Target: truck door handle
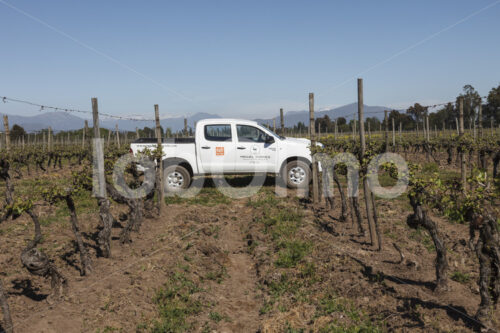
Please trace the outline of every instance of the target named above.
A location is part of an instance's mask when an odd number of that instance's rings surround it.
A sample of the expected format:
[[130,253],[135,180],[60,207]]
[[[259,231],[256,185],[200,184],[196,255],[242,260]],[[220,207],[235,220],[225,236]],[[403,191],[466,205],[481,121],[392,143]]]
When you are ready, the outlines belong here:
[[203,146],[200,148],[205,149],[210,149],[210,147],[208,146]]
[[240,147],[242,146],[238,147],[237,148],[237,149],[242,150],[246,149],[246,147]]

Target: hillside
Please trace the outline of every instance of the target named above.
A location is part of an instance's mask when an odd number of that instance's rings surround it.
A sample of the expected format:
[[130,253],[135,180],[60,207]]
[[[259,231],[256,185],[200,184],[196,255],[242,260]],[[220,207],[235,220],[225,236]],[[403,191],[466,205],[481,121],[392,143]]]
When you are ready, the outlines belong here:
[[[50,126],[54,132],[79,129],[83,127],[85,119],[70,113],[60,112],[47,112],[32,116],[20,116],[8,114],[10,127],[16,124],[22,126],[28,132],[40,131]],[[133,131],[137,128],[154,127],[154,123],[149,120],[141,120],[137,121],[116,119],[101,117],[100,122],[102,128],[114,129],[117,123],[120,130]],[[316,119],[327,115],[332,119],[340,117],[344,117],[349,120],[357,111],[357,103],[353,103],[336,108],[315,112]],[[309,111],[287,111],[284,116],[285,126],[290,127],[302,122],[306,124],[309,122]],[[163,128],[170,128],[173,132],[184,129],[184,117],[165,118],[160,121]],[[202,119],[211,118],[222,118],[219,115],[200,112],[187,117],[189,127],[194,128],[196,122]],[[365,105],[366,118],[375,116],[382,118],[384,110],[391,109],[383,106],[371,106]],[[279,113],[277,110],[276,117],[267,119],[253,119],[259,123],[273,125],[273,119],[276,119],[277,127],[280,124]],[[90,118],[88,123],[91,124]]]

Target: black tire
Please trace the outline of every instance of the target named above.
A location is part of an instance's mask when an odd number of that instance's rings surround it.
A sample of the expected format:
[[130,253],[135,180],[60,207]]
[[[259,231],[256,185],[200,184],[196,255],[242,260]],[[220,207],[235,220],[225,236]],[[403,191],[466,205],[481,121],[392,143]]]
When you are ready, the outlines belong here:
[[311,172],[309,164],[299,160],[295,160],[287,163],[283,171],[283,181],[286,183],[287,187],[292,189],[307,188],[309,184],[311,177]]
[[174,193],[181,192],[184,190],[188,189],[191,184],[192,179],[190,174],[188,170],[184,167],[180,165],[169,165],[164,168],[164,179],[165,191],[168,193]]

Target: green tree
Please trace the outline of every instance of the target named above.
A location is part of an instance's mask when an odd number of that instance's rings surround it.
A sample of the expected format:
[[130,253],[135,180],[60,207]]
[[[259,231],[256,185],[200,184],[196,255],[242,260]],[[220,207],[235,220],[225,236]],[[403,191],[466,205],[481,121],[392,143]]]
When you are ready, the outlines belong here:
[[456,100],[456,105],[458,105],[459,98],[463,97],[464,120],[465,123],[469,123],[472,120],[476,118],[476,110],[481,103],[481,97],[477,91],[476,91],[472,85],[465,85],[463,88],[463,93],[458,96]]
[[144,129],[140,130],[139,129],[139,133],[140,137],[147,138],[153,138],[157,135],[155,135],[155,130],[154,128],[144,127]]
[[400,112],[396,110],[392,110],[389,114],[388,119],[388,124],[389,128],[392,128],[392,119],[394,119],[395,127],[397,129],[399,129],[399,124],[401,123],[403,131],[404,130],[412,130],[415,128],[415,124],[413,120],[411,115],[403,113],[400,113]]
[[443,129],[443,124],[448,128],[456,128],[456,122],[454,118],[458,116],[458,112],[452,103],[448,103],[448,104],[436,112],[429,115],[429,120],[431,128],[435,126],[440,129]]
[[492,117],[497,125],[500,123],[500,85],[491,89],[488,95],[487,100],[487,105],[483,109],[483,115],[484,125],[489,128],[490,124],[490,120]]
[[427,111],[428,108],[423,106],[418,103],[413,104],[415,105],[409,107],[406,112],[406,113],[412,117],[415,121],[420,122],[423,120],[424,116]]
[[331,120],[328,115],[324,115],[322,118],[318,118],[315,122],[316,130],[317,132],[319,130],[319,126],[321,126],[321,131],[324,132],[330,132],[335,129],[333,129],[333,124],[331,121]]
[[26,136],[26,132],[23,127],[20,126],[16,124],[14,124],[10,132],[11,140],[15,141],[24,136],[25,134]]
[[337,121],[337,125],[340,126],[341,126],[346,124],[346,119],[343,117],[339,117],[335,120]]

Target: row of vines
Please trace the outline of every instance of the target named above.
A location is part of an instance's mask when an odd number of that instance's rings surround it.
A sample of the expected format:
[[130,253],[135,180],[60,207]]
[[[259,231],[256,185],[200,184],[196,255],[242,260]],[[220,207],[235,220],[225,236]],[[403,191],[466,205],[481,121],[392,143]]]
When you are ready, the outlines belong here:
[[[42,237],[42,227],[39,216],[39,207],[61,204],[67,206],[69,213],[69,220],[76,247],[75,251],[80,255],[79,268],[82,276],[87,276],[93,273],[93,261],[82,237],[75,201],[84,192],[91,193],[93,184],[92,157],[91,146],[87,145],[57,145],[48,151],[44,151],[35,146],[17,147],[0,151],[0,180],[3,184],[5,193],[0,208],[0,223],[10,219],[16,219],[24,215],[29,217],[33,226],[33,236],[20,254],[19,258],[23,266],[30,274],[46,278],[52,289],[52,297],[61,297],[69,287],[68,280],[48,256],[39,247]],[[95,197],[99,210],[100,227],[95,233],[97,255],[108,258],[112,257],[111,236],[111,228],[121,226],[120,243],[132,243],[131,233],[140,231],[141,224],[144,218],[152,217],[158,214],[157,206],[153,201],[154,192],[143,198],[131,199],[123,195],[127,188],[137,187],[145,181],[135,164],[129,164],[125,170],[125,179],[116,183],[112,181],[113,166],[119,157],[128,153],[128,148],[109,144],[104,153],[107,197]],[[0,280],[0,303],[4,317],[3,328],[8,333],[13,333],[15,324],[11,318],[6,292]],[[35,179],[34,184],[27,193],[16,191],[14,180],[20,181],[24,178]],[[62,172],[68,173],[62,181],[42,182],[43,176]],[[128,214],[115,216],[111,212],[111,205],[124,205],[128,207]]]
[[[412,210],[407,214],[406,225],[412,229],[422,228],[428,232],[436,251],[435,269],[436,277],[434,292],[437,294],[448,291],[449,268],[447,257],[447,247],[442,236],[439,225],[432,216],[441,216],[453,223],[460,223],[469,225],[470,235],[468,245],[476,254],[480,269],[480,275],[478,283],[481,301],[475,317],[478,325],[487,329],[492,327],[492,312],[498,303],[500,295],[500,172],[500,139],[492,135],[475,140],[469,136],[427,139],[421,138],[403,138],[393,143],[382,136],[368,140],[365,153],[362,157],[360,141],[347,137],[336,139],[331,136],[320,139],[324,146],[315,150],[332,158],[341,153],[352,153],[360,164],[361,184],[367,176],[370,162],[379,154],[391,152],[401,155],[408,164],[408,172],[400,175],[394,162],[384,162],[376,173],[385,173],[395,180],[399,177],[406,178],[408,185],[406,195]],[[353,227],[361,236],[365,236],[365,229],[369,231],[370,243],[375,251],[381,251],[384,245],[378,226],[377,201],[372,193],[364,188],[364,197],[366,212],[364,220],[359,200],[355,193],[345,193],[345,187],[342,181],[349,171],[342,159],[337,159],[337,163],[326,163],[324,157],[321,162],[324,169],[318,181],[327,209],[334,209],[334,192],[339,192],[341,213],[338,220],[345,221],[350,218]],[[461,182],[460,163],[462,155],[466,161],[465,175],[466,183]],[[430,173],[423,173],[422,169],[431,163],[440,167]],[[401,251],[394,242],[393,245],[402,256]],[[358,184],[354,184],[354,188],[351,192],[357,191]]]

